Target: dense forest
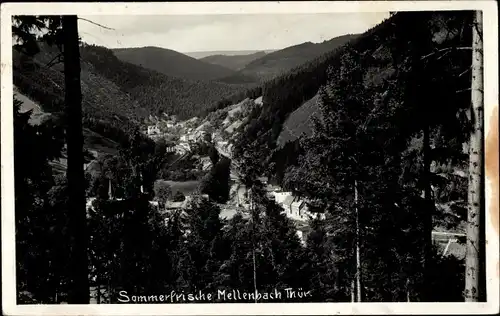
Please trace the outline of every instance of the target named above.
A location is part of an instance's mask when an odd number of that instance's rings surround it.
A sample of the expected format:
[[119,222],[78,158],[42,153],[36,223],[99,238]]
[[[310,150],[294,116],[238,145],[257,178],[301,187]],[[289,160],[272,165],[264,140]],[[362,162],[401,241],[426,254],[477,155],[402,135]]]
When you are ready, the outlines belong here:
[[240,70],[248,64],[254,60],[258,59],[266,55],[265,50],[260,52],[256,52],[251,54],[241,55],[222,55],[220,54],[216,55],[212,55],[201,58],[200,60],[205,62],[226,67],[232,69],[236,71]]
[[319,43],[308,42],[288,47],[272,52],[252,61],[246,65],[240,72],[244,74],[255,76],[264,81],[266,81],[282,74],[286,73],[292,69],[331,51],[343,45],[350,40],[354,39],[359,35],[353,35],[349,34],[341,36]]
[[[346,50],[345,46],[333,51],[263,84],[262,88],[264,107],[256,109],[251,115],[249,123],[236,146],[236,152],[241,151],[249,146],[254,150],[267,152],[262,156],[277,169],[270,173],[280,175],[286,166],[281,163],[285,156],[293,161],[292,153],[284,154],[288,149],[281,150],[277,145],[277,140],[282,131],[283,125],[290,114],[318,93],[319,89],[329,81],[334,84],[329,77],[327,70],[338,71],[341,61]],[[359,60],[367,67],[363,79],[363,85],[377,87],[390,95],[385,95],[386,101],[398,102],[397,97],[404,91],[397,91],[393,88],[389,89],[400,76],[402,64],[412,51],[413,35],[405,31],[397,32],[398,27],[405,30],[409,27],[404,13],[395,15],[346,44],[360,54]],[[425,28],[432,38],[427,44],[428,50],[422,52],[422,56],[444,47],[467,46],[470,41],[470,31],[462,25],[464,20],[463,13],[452,12],[447,15],[443,13],[419,13],[426,22]],[[441,77],[433,80],[443,85],[446,83],[445,91],[437,90],[441,95],[452,91],[448,97],[462,103],[467,102],[470,91],[463,90],[471,80],[466,72],[460,76],[470,65],[470,52],[450,49],[439,61],[432,59],[427,60],[428,69],[442,70]],[[301,122],[296,120],[292,128],[300,127]],[[438,85],[429,85],[433,90],[437,89]],[[454,142],[461,146],[460,138]],[[463,118],[463,110],[457,113]],[[305,121],[309,120],[309,116],[301,118]],[[425,89],[425,95],[432,96]],[[277,182],[282,180],[278,175]],[[442,109],[447,111],[449,106]]]
[[[134,48],[112,49],[113,53],[121,60],[141,67],[159,72],[171,77],[175,77],[195,81],[222,81],[233,84],[250,83],[255,82],[255,78],[253,78],[239,74],[232,70],[221,65],[217,65],[193,58],[175,51],[158,47],[142,47],[140,48]],[[230,77],[234,80],[229,80]]]
[[[428,300],[416,294],[430,287],[429,270],[432,266],[430,231],[438,226],[463,232],[466,219],[467,179],[464,175],[468,160],[466,144],[470,128],[465,115],[470,103],[470,77],[471,52],[457,48],[471,46],[471,14],[467,12],[429,13],[399,13],[337,50],[263,85],[264,108],[255,108],[236,148],[237,157],[251,156],[252,166],[267,174],[284,187],[308,199],[314,209],[331,214],[330,221],[321,224],[320,229],[337,232],[333,240],[343,240],[348,244],[345,264],[351,266],[354,259],[355,226],[354,203],[358,209],[362,240],[361,258],[374,258],[373,252],[380,247],[380,253],[395,252],[396,257],[384,256],[373,262],[363,262],[356,274],[378,276],[382,279],[364,279],[364,290],[398,300],[404,299],[403,294],[389,291],[404,288],[410,289],[409,299]],[[276,142],[286,116],[319,92],[319,118],[313,119],[312,134],[278,149]],[[404,277],[404,271],[396,272],[394,264],[404,270],[418,271],[427,278]],[[424,258],[425,266],[415,267],[415,258]],[[411,248],[415,253],[403,253]],[[380,283],[384,279],[394,283]],[[410,226],[402,229],[403,222]]]
[[166,113],[170,115],[177,115],[180,119],[189,118],[196,115],[222,98],[228,97],[246,89],[237,85],[230,85],[214,82],[191,81],[170,77],[158,72],[120,61],[108,48],[91,45],[83,45],[81,51],[82,59],[92,65],[95,72],[113,82],[138,103],[140,107],[154,114]]

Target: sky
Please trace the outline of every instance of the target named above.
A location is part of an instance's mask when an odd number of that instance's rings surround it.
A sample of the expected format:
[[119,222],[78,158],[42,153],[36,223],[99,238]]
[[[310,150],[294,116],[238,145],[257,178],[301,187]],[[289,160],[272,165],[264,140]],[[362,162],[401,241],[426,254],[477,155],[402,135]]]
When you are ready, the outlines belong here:
[[155,46],[171,49],[181,52],[257,50],[279,49],[309,41],[316,43],[342,35],[348,34],[361,33],[376,25],[389,16],[389,13],[323,13],[319,14],[241,14],[197,15],[152,15],[79,16],[114,30],[108,30],[84,20],[79,20],[79,32],[84,42],[112,48]]

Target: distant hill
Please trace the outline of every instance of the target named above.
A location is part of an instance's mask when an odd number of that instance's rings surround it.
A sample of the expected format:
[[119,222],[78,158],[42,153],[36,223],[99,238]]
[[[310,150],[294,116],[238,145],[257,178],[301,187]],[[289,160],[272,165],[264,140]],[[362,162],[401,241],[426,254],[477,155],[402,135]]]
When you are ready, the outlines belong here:
[[252,50],[230,51],[209,51],[189,52],[185,52],[184,54],[194,58],[199,59],[209,56],[216,55],[235,56],[244,55],[248,55],[256,53],[263,51],[267,53],[269,53],[277,50],[274,49],[268,49],[264,50]]
[[123,61],[116,57],[112,51],[106,48],[87,44],[82,50],[82,58],[92,64],[96,72],[116,84],[143,108],[150,114],[158,115],[164,113],[177,115],[181,119],[189,118],[196,115],[223,99],[244,91],[247,86],[225,84],[211,81],[194,81],[173,77]]
[[209,81],[229,77],[233,78],[233,83],[245,83],[253,80],[246,78],[242,75],[236,76],[234,70],[215,64],[202,61],[173,50],[151,46],[139,48],[127,48],[113,49],[113,53],[121,60],[130,63],[174,77],[190,80]]
[[248,64],[253,61],[266,55],[265,51],[258,52],[246,55],[221,55],[223,54],[211,55],[200,59],[200,60],[211,64],[218,65],[237,71],[242,69]]
[[262,78],[268,79],[284,73],[298,66],[314,59],[339,47],[358,36],[349,34],[348,35],[340,36],[321,43],[316,43],[308,42],[292,46],[266,54],[266,55],[251,62],[244,67],[241,71],[243,74],[252,75]]

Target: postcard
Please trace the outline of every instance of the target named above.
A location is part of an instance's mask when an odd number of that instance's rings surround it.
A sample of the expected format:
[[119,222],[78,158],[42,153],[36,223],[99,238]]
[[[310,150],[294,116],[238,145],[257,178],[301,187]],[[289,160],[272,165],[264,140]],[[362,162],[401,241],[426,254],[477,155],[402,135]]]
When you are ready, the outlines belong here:
[[216,2],[54,3],[3,3],[1,7],[1,107],[2,304],[5,315],[218,315],[495,314],[499,312],[498,77],[498,10],[496,1],[366,1]]

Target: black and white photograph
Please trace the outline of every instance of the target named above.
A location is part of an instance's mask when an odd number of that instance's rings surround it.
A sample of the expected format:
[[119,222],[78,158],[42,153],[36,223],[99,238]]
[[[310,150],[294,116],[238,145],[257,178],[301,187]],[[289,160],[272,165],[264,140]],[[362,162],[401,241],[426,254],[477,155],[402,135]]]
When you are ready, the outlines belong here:
[[6,315],[126,315],[150,313],[189,315],[339,314],[362,313],[497,313],[499,309],[498,236],[498,56],[497,3],[493,1],[455,1],[367,2],[300,2],[110,3],[2,3],[2,90],[1,94],[2,158],[2,301]]

